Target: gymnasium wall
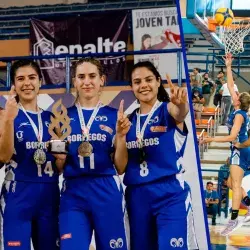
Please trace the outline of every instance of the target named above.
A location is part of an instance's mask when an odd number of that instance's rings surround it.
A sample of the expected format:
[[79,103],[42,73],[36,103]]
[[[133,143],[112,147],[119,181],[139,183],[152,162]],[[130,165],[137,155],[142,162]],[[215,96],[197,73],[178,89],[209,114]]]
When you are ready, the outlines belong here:
[[0,8],[17,7],[28,6],[45,5],[49,5],[64,4],[81,3],[86,3],[89,1],[87,0],[24,0],[20,1],[14,0],[1,0],[0,3]]

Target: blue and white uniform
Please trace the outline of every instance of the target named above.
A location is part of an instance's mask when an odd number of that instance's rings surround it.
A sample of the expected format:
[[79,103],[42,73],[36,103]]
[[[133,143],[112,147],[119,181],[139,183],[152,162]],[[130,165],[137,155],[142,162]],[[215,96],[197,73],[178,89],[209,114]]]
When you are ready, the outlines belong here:
[[[35,249],[41,249],[52,250],[59,249],[58,244],[59,229],[58,228],[58,219],[60,195],[58,184],[58,173],[55,164],[55,158],[45,150],[45,143],[52,138],[48,132],[48,126],[50,122],[50,117],[51,113],[46,111],[32,112],[26,111],[20,108],[17,116],[14,121],[14,152],[10,164],[6,164],[6,172],[5,181],[2,188],[1,197],[1,210],[3,218],[3,244],[5,250],[12,249],[15,247],[21,250],[27,250],[31,249],[31,237]],[[39,148],[43,148],[46,156],[44,164],[36,164],[34,157],[34,153]],[[41,132],[41,142],[39,146],[36,132]],[[34,124],[37,130],[33,130]],[[40,127],[42,131],[38,129]]]
[[[227,124],[229,131],[229,135],[234,124],[234,120],[236,115],[240,115],[243,117],[244,121],[240,129],[237,139],[238,142],[242,143],[248,139],[249,121],[249,117],[247,111],[245,111],[238,109],[240,110],[236,110],[231,113],[228,119]],[[236,165],[240,166],[245,172],[250,166],[250,147],[239,149],[234,147],[232,143],[231,144],[231,155],[230,164],[232,165]]]
[[[88,250],[91,240],[93,229],[95,232],[95,238],[97,250],[107,250],[117,248],[127,250],[127,245],[125,217],[125,209],[123,199],[122,187],[113,164],[112,155],[114,153],[113,142],[114,136],[116,132],[117,110],[106,106],[103,106],[99,103],[95,109],[85,109],[77,105],[68,109],[68,115],[71,121],[70,124],[72,131],[68,138],[71,143],[69,145],[69,150],[64,171],[64,176],[65,180],[61,197],[60,214],[60,226],[61,250]],[[81,143],[87,140],[92,145],[93,149],[92,153],[86,157],[80,155],[78,149]],[[88,137],[83,136],[83,132],[84,128],[89,128]]]
[[[132,125],[127,135],[127,145],[129,158],[124,179],[124,183],[127,187],[126,192],[126,200],[130,222],[131,238],[131,250],[136,250],[140,249],[147,250],[157,249],[162,250],[172,249],[179,247],[186,249],[198,249],[194,233],[190,189],[188,185],[182,178],[183,168],[182,163],[187,137],[187,132],[182,132],[176,125],[175,121],[168,112],[167,103],[159,103],[154,105],[150,113],[145,115],[139,115],[137,111],[133,112],[130,117]],[[142,149],[140,149],[140,142],[137,135],[141,136]],[[145,132],[142,131],[144,126]],[[136,125],[140,122],[140,126]]]

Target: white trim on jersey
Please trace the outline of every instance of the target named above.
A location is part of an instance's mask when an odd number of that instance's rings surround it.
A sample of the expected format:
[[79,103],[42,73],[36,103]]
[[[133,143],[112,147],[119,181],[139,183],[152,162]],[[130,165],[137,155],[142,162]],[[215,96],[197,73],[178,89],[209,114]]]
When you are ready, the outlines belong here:
[[114,179],[116,184],[119,191],[122,191],[122,208],[124,216],[123,219],[124,223],[125,237],[126,237],[127,249],[130,250],[130,227],[129,222],[128,215],[126,207],[126,204],[122,182],[118,174],[113,176]]
[[195,229],[194,224],[194,220],[192,207],[191,202],[191,196],[190,192],[189,192],[185,202],[187,214],[187,246],[189,250],[195,250],[199,249],[196,237]]
[[234,165],[240,165],[240,151],[239,150],[235,148],[232,153],[231,164]]
[[175,141],[176,152],[179,152],[182,148],[187,137],[188,136],[181,134],[176,128],[174,135],[174,143]]
[[[5,202],[3,195],[1,195],[0,200],[1,213],[0,214],[0,250],[4,250],[4,244],[3,229],[3,218],[2,213],[4,213],[5,205],[6,205]],[[2,184],[5,185],[5,183]]]

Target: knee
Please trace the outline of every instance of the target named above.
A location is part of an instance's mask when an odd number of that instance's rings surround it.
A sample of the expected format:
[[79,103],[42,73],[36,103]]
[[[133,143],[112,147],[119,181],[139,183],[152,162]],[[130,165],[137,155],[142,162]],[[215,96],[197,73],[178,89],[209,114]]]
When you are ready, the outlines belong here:
[[232,191],[233,190],[236,189],[240,189],[241,187],[241,182],[238,180],[232,180],[231,183],[232,188],[231,186]]

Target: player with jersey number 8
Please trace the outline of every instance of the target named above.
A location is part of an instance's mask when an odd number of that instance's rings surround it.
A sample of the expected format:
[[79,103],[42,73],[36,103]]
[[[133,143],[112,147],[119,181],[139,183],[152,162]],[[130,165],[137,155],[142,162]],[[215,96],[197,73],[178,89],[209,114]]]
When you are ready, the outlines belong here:
[[2,204],[1,208],[3,217],[3,233],[4,249],[7,250],[16,247],[21,250],[27,250],[31,249],[31,238],[33,242],[34,249],[43,249],[52,250],[59,249],[58,242],[59,231],[58,228],[58,220],[59,200],[60,196],[58,184],[58,172],[57,167],[62,168],[63,161],[60,156],[56,156],[57,158],[46,151],[46,142],[51,139],[48,129],[51,112],[41,110],[36,103],[42,76],[38,64],[30,60],[20,60],[13,63],[11,67],[10,75],[13,85],[0,122],[0,158],[6,163],[6,174],[1,194]]
[[121,154],[126,148],[126,134],[130,127],[130,123],[123,112],[123,100],[118,111],[101,103],[100,98],[101,91],[105,81],[105,77],[101,63],[92,57],[78,60],[73,69],[73,81],[77,94],[75,105],[68,109],[68,115],[71,121],[70,124],[72,131],[68,138],[70,142],[69,147],[69,152],[65,163],[64,174],[65,181],[61,198],[59,222],[60,221],[61,250],[88,250],[90,245],[93,229],[95,233],[96,250],[108,250],[112,248],[128,249],[126,234],[125,216],[126,216],[123,199],[122,187],[115,169],[114,164],[119,167],[123,167],[128,163],[123,159],[127,159],[125,150],[125,157]]
[[182,178],[183,168],[182,163],[187,137],[187,130],[184,120],[189,110],[187,99],[187,94],[185,89],[173,85],[169,76],[167,76],[171,94],[170,99],[162,84],[160,75],[152,63],[148,62],[139,62],[133,66],[131,77],[132,90],[140,105],[130,116],[130,120],[132,125],[127,135],[128,161],[127,167],[119,170],[120,175],[125,172],[124,183],[127,187],[126,192],[126,199],[130,224],[131,238],[131,250],[136,250],[140,249],[147,250],[163,250],[175,248],[177,246],[186,249],[198,249],[193,228],[193,219],[191,203],[190,189],[188,185]]

